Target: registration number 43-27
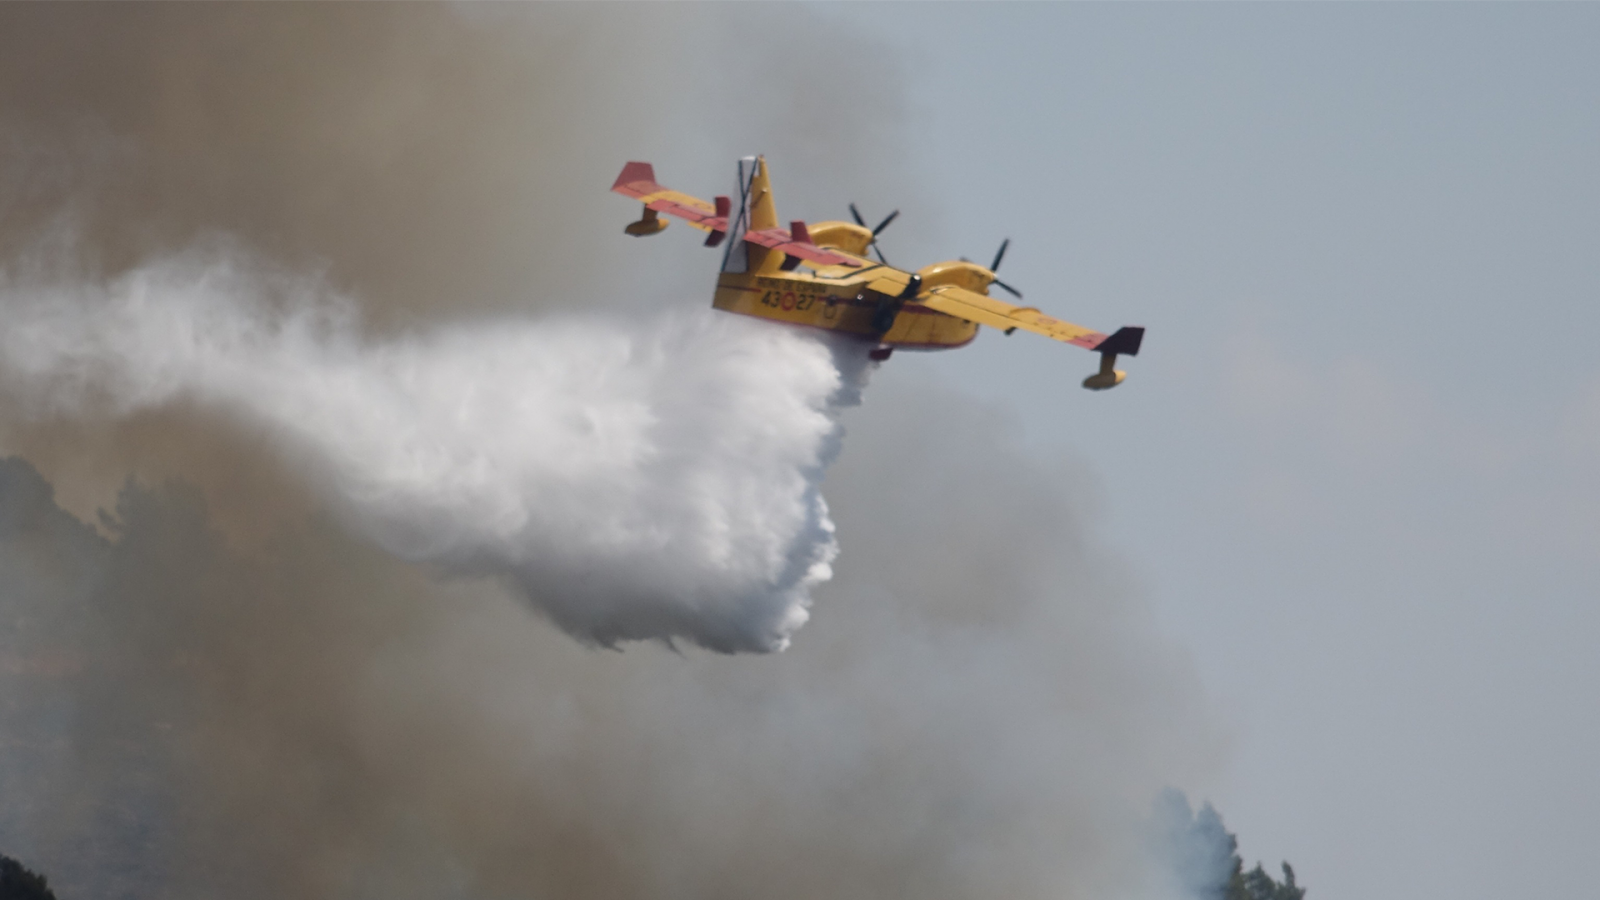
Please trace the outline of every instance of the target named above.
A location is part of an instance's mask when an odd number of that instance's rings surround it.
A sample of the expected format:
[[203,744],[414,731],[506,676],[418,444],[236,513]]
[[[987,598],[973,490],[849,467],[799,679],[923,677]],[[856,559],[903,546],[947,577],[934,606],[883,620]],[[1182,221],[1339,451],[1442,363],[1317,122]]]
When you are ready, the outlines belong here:
[[763,295],[760,302],[765,306],[787,310],[807,310],[814,306],[820,298],[818,294],[800,293],[788,290],[767,290]]

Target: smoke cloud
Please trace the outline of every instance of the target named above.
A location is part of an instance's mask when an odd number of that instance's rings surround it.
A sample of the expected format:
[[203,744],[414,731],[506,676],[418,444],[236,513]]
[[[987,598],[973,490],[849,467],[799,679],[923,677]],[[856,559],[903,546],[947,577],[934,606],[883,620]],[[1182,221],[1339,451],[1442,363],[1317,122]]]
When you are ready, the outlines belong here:
[[[686,190],[720,189],[738,152],[771,153],[785,214],[824,219],[807,197],[912,208],[914,179],[896,157],[911,133],[885,53],[794,8],[541,7],[508,11],[419,6],[10,6],[0,7],[0,428],[0,628],[0,847],[48,874],[64,897],[615,898],[1147,897],[1166,889],[1151,870],[1146,809],[1160,786],[1204,778],[1218,751],[1184,657],[1160,638],[1122,566],[1098,549],[1084,523],[1094,482],[1067,462],[1046,463],[1016,448],[1003,417],[886,367],[855,409],[861,360],[818,340],[703,310],[711,257],[687,279],[682,241],[632,242],[605,188],[623,159],[651,159]],[[683,649],[595,653],[592,644],[681,638]],[[779,60],[805,78],[738,78]],[[777,650],[783,654],[729,656],[696,650]]]
[[1086,485],[1011,449],[1001,421],[928,385],[875,384],[829,481],[844,548],[835,580],[819,590],[818,614],[784,655],[735,657],[654,652],[594,653],[531,620],[509,596],[478,581],[443,584],[318,516],[241,555],[210,525],[203,498],[185,486],[128,487],[100,533],[56,507],[42,478],[16,460],[0,470],[0,503],[10,527],[0,538],[10,623],[3,651],[6,710],[9,847],[79,896],[499,897],[577,893],[632,897],[915,893],[950,900],[1001,891],[1020,897],[1163,897],[1169,880],[1146,846],[1148,800],[1162,784],[1203,774],[1215,752],[1182,660],[1158,640],[1113,565],[1087,543],[1068,498]]

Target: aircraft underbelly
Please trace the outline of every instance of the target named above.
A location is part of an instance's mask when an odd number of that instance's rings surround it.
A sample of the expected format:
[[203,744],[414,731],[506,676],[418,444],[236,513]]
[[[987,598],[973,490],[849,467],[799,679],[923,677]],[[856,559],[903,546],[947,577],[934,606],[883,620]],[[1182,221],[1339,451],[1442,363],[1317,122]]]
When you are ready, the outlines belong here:
[[975,338],[978,330],[977,325],[913,303],[907,303],[896,317],[892,326],[880,339],[884,345],[909,349],[943,349],[964,346]]

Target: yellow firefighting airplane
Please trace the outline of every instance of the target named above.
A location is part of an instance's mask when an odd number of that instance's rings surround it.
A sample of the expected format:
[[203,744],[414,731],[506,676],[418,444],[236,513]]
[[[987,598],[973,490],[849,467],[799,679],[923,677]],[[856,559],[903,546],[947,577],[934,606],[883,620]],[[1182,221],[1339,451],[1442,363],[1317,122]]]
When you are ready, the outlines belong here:
[[626,226],[626,233],[637,236],[654,235],[668,227],[660,212],[683,219],[709,235],[704,245],[714,248],[729,238],[712,305],[718,309],[854,335],[876,343],[872,358],[885,360],[895,348],[927,350],[961,347],[974,340],[980,323],[1011,333],[1019,328],[1101,353],[1100,369],[1082,382],[1090,390],[1105,390],[1123,382],[1125,373],[1114,368],[1118,354],[1137,355],[1145,329],[1131,326],[1107,335],[993,298],[986,291],[994,283],[1021,299],[1021,294],[997,279],[995,272],[1008,244],[1003,244],[989,269],[964,260],[941,262],[907,273],[864,255],[898,210],[873,229],[868,229],[852,203],[850,209],[857,222],[828,221],[810,225],[794,220],[787,231],[779,227],[764,157],[746,157],[739,162],[737,211],[730,196],[716,196],[714,204],[660,186],[649,163],[628,162],[611,190],[644,202],[643,218]]

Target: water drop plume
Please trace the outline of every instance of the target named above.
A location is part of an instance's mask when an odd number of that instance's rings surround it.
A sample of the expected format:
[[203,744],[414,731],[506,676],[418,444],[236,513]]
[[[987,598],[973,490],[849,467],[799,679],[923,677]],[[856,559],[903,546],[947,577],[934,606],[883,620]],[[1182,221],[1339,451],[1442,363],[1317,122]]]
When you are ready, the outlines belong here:
[[828,578],[837,544],[818,484],[838,445],[837,409],[853,399],[865,366],[864,348],[705,310],[627,319],[494,320],[378,340],[363,336],[354,308],[313,281],[273,271],[235,253],[197,251],[146,265],[110,281],[6,279],[0,285],[0,386],[15,417],[117,420],[180,403],[256,436],[288,457],[348,524],[397,555],[451,572],[504,578],[567,632],[592,643],[683,639],[722,652],[781,650],[806,619],[810,589]]

